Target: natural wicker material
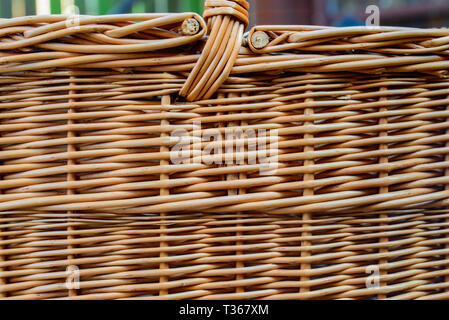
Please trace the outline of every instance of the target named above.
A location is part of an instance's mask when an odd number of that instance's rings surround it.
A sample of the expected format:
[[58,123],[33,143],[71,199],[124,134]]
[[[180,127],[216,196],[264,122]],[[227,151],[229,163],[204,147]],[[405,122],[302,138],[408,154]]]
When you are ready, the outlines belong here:
[[[205,21],[196,14],[149,14],[93,17],[41,16],[0,20],[0,298],[17,299],[71,298],[76,299],[111,299],[120,298],[169,299],[188,298],[215,299],[448,298],[449,230],[449,93],[447,75],[449,44],[449,29],[364,28],[336,28],[301,26],[270,26],[253,28],[241,46],[244,28],[248,23],[245,1],[206,1]],[[67,288],[68,267],[79,270],[79,288]],[[372,267],[380,269],[380,287],[366,287]],[[208,162],[201,156],[211,144],[224,152]],[[182,163],[176,163],[180,142],[192,151]],[[269,162],[250,162],[267,150]],[[226,132],[243,131],[242,136],[227,138]],[[240,148],[226,149],[231,142]],[[218,132],[221,139],[209,139]],[[181,138],[172,133],[185,132]],[[258,135],[265,129],[270,135]]]

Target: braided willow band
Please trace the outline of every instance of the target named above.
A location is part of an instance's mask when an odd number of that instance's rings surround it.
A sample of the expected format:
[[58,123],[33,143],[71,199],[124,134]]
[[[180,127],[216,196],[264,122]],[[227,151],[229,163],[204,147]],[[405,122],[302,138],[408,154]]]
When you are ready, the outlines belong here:
[[243,39],[243,34],[248,24],[248,14],[249,4],[243,0],[230,1],[222,0],[206,0],[204,16],[207,20],[207,24],[209,28],[210,34],[200,57],[194,68],[190,74],[179,95],[186,97],[190,101],[210,98],[216,91],[227,79],[237,58]]

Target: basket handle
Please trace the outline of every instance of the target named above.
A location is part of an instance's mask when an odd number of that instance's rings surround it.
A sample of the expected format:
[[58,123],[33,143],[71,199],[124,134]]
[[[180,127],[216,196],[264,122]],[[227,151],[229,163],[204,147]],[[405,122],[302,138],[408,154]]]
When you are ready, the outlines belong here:
[[210,98],[214,93],[227,79],[236,60],[242,44],[244,31],[248,25],[248,15],[249,5],[247,1],[243,0],[206,0],[205,5],[205,10],[203,15],[207,23],[209,36],[204,47],[201,55],[180,92],[180,96],[185,97],[187,100],[192,101]]

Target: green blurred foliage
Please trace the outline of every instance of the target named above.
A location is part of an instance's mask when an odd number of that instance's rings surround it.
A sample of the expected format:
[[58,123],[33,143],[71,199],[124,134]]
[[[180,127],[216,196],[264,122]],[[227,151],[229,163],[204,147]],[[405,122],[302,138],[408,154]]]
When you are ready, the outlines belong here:
[[[115,13],[133,13],[156,12],[193,12],[202,13],[203,9],[204,0],[74,0],[74,4],[78,9],[80,14],[101,15]],[[0,18],[9,18],[17,16],[32,15],[36,15],[36,0],[0,0]],[[63,9],[64,0],[48,0],[50,5],[51,13],[56,14],[64,13]]]

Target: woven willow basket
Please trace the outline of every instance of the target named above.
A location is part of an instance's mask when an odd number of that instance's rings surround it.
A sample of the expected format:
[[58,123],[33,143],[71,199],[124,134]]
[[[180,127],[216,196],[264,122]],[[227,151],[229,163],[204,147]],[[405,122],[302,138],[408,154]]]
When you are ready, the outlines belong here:
[[449,64],[449,29],[288,26],[256,26],[246,35],[248,4],[244,1],[208,0],[203,18],[193,13],[67,17],[59,15],[0,19],[0,298],[7,299],[375,299],[449,299],[449,81],[446,77]]

